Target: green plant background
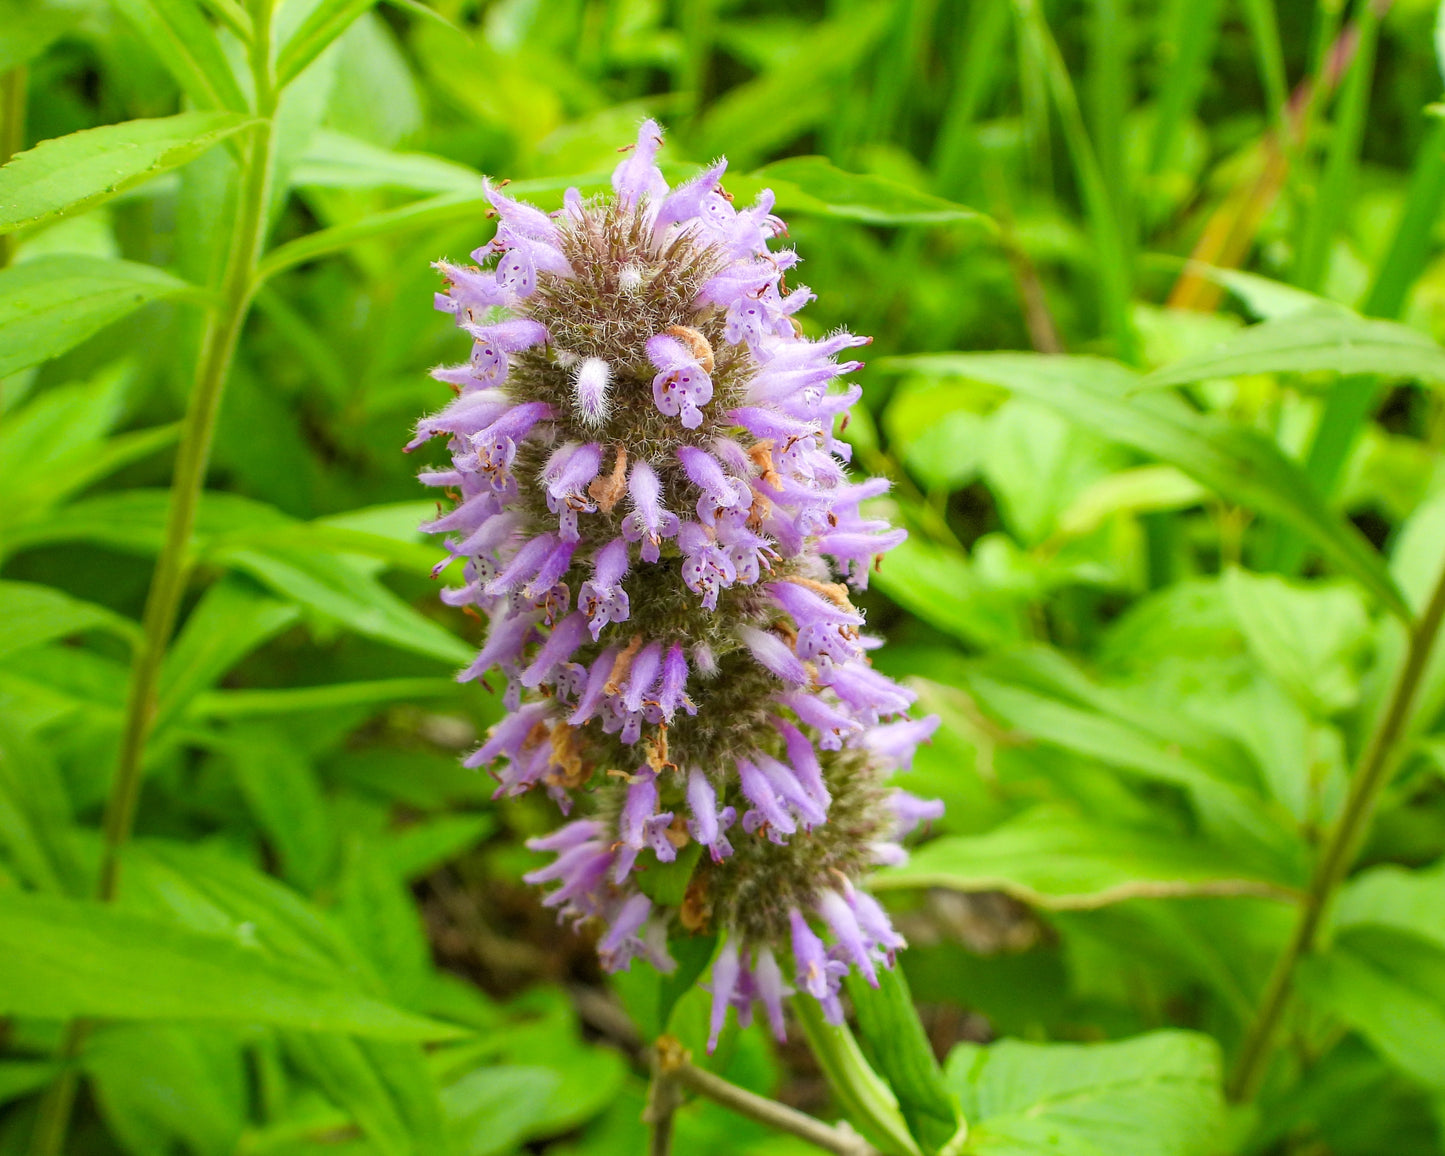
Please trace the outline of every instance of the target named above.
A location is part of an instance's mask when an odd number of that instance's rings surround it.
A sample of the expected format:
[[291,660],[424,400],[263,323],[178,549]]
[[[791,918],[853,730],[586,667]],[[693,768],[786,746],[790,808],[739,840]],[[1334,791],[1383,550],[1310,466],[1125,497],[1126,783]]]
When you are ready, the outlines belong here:
[[[949,809],[910,863],[876,883],[913,945],[901,958],[908,988],[852,991],[862,1052],[899,1099],[910,1134],[898,1151],[940,1151],[961,1108],[972,1129],[962,1151],[994,1156],[1445,1153],[1445,646],[1432,648],[1431,596],[1445,562],[1445,124],[1436,11],[1423,0],[0,0],[0,1154],[575,1156],[645,1152],[646,1065],[639,1048],[666,1029],[714,1072],[827,1118],[850,1106],[829,1090],[798,1026],[776,1049],[756,1029],[701,1057],[708,997],[641,968],[610,980],[519,877],[539,862],[521,845],[555,821],[543,798],[494,801],[460,760],[501,707],[451,674],[471,656],[481,624],[438,603],[435,548],[414,531],[432,509],[402,453],[412,422],[447,398],[427,368],[464,357],[454,328],[433,311],[430,260],[462,257],[490,236],[480,174],[515,178],[515,189],[554,209],[570,183],[597,187],[645,115],[669,127],[674,178],[725,152],[734,195],[774,190],[818,299],[806,321],[874,335],[862,402],[846,432],[861,468],[894,479],[882,509],[911,530],[862,601],[887,642],[875,659],[944,719],[935,740],[899,780]],[[694,1098],[677,1113],[676,1150],[735,1154],[815,1150]],[[191,464],[204,471],[186,404],[224,383],[194,528],[167,545],[167,488]],[[146,741],[135,749],[137,811],[115,816],[130,669],[149,652],[158,689]],[[174,564],[179,622],[163,657],[141,617],[158,556]]]

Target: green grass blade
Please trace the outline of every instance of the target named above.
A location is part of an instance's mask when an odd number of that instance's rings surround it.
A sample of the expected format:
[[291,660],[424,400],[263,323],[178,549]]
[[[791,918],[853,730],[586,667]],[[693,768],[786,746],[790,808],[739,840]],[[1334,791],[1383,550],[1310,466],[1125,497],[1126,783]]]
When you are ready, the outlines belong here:
[[1295,282],[1303,288],[1318,292],[1325,281],[1334,240],[1344,216],[1352,202],[1352,194],[1358,171],[1361,145],[1369,102],[1379,30],[1379,18],[1372,3],[1365,2],[1358,24],[1358,40],[1354,58],[1341,93],[1324,173],[1308,215],[1297,261]]

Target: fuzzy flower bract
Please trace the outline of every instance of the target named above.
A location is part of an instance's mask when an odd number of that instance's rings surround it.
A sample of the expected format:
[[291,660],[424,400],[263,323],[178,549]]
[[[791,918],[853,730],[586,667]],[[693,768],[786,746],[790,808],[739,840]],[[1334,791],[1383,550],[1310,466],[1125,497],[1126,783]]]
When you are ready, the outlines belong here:
[[850,448],[834,431],[861,391],[843,380],[862,365],[850,353],[869,341],[842,331],[809,340],[794,317],[814,295],[785,281],[798,256],[768,243],[785,233],[767,192],[741,210],[723,188],[724,161],[672,189],[655,164],[662,131],[650,120],[613,176],[613,195],[590,200],[571,189],[554,215],[487,188],[499,222],[493,240],[472,254],[477,266],[438,262],[448,287],[435,301],[473,340],[470,362],[433,371],[457,393],[448,407],[422,421],[410,449],[437,435],[448,438],[451,466],[420,475],[454,501],[427,529],[446,536],[448,559],[464,558],[465,585],[443,592],[445,602],[478,607],[490,623],[484,645],[461,679],[501,672],[506,715],[466,764],[491,769],[502,795],[543,788],[572,820],[528,846],[556,857],[529,875],[564,919],[600,923],[599,955],[607,969],[626,969],[638,955],[669,971],[669,937],[715,933],[722,941],[711,970],[713,1044],[732,1006],[746,1024],[756,1001],[780,1037],[789,979],[840,1022],[839,980],[853,966],[872,982],[904,943],[862,883],[872,866],[903,859],[902,836],[942,809],[887,785],[938,722],[908,718],[913,694],[873,669],[850,588],[864,588],[873,560],[905,536],[861,509],[887,482],[849,479]]

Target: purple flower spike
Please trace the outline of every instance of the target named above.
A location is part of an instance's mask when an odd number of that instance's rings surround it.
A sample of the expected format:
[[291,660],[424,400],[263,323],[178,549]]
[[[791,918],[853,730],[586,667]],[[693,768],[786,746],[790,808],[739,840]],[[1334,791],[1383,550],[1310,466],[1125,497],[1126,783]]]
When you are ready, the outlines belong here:
[[807,673],[802,663],[783,639],[771,632],[748,626],[740,627],[739,633],[745,645],[759,664],[784,681],[796,685],[807,681]]
[[746,482],[728,475],[715,457],[704,450],[691,446],[681,446],[677,453],[689,480],[702,491],[696,506],[700,521],[713,526],[720,512],[741,509],[745,514],[752,502],[752,493]]
[[785,1042],[786,1037],[784,1018],[783,999],[792,992],[784,983],[781,971],[771,949],[765,946],[757,950],[753,961],[752,974],[757,998],[763,1003],[772,1033],[778,1042]]
[[686,693],[688,670],[685,652],[681,644],[673,643],[668,649],[663,665],[663,670],[657,703],[664,722],[671,723],[678,708],[682,707],[690,715],[696,715],[696,708]]
[[735,822],[736,810],[730,806],[718,809],[716,791],[705,775],[696,767],[689,771],[687,793],[688,803],[694,817],[688,826],[689,832],[698,843],[708,848],[713,862],[720,863],[734,851],[724,832]]
[[472,376],[483,387],[500,386],[506,379],[510,368],[508,355],[548,341],[546,328],[536,322],[523,319],[515,319],[489,326],[480,326],[468,323],[462,326],[475,338],[471,356]]
[[694,429],[701,425],[703,417],[700,407],[712,400],[713,388],[711,378],[696,355],[675,337],[659,333],[645,344],[649,358],[658,370],[652,384],[654,401],[659,411],[668,416],[680,416],[684,428]]
[[919,825],[942,817],[945,809],[942,800],[925,800],[899,789],[891,794],[889,801],[897,816],[897,826],[894,833],[895,838],[901,838],[910,833]]
[[842,948],[863,973],[871,986],[878,987],[876,968],[869,952],[870,943],[860,927],[852,905],[835,891],[825,890],[818,899],[818,911],[833,931]]
[[873,897],[862,890],[854,889],[850,897],[859,926],[872,941],[875,947],[884,952],[889,966],[893,966],[895,953],[906,946],[906,941],[894,929],[886,913]]
[[570,726],[581,726],[593,717],[604,700],[606,686],[618,654],[616,648],[608,647],[593,662],[589,669],[583,690],[578,700],[576,708],[567,721]]
[[744,815],[744,829],[753,834],[764,821],[770,829],[769,834],[777,842],[782,842],[781,836],[794,833],[798,827],[788,810],[784,799],[768,776],[751,759],[739,758],[737,764],[742,793],[755,807]]
[[938,716],[929,716],[920,720],[906,720],[872,728],[864,739],[868,747],[890,766],[911,769],[914,755],[918,746],[928,741],[939,726],[940,720]]
[[637,892],[627,899],[613,918],[610,929],[598,944],[598,953],[605,969],[610,972],[624,971],[629,969],[632,958],[646,950],[643,941],[637,933],[646,922],[652,911],[652,901],[642,894]]
[[[435,302],[472,341],[470,360],[431,371],[456,397],[418,424],[409,448],[451,456],[420,475],[452,503],[424,528],[447,537],[435,574],[456,573],[441,600],[489,617],[486,641],[462,680],[501,672],[503,718],[465,761],[495,778],[497,796],[543,788],[572,822],[528,845],[555,858],[526,877],[549,888],[544,903],[568,921],[594,923],[604,967],[623,971],[639,958],[670,971],[669,937],[717,934],[710,1048],[733,1008],[745,1028],[757,1014],[781,1040],[791,980],[841,1024],[840,982],[852,967],[871,981],[904,943],[863,885],[871,865],[902,862],[904,836],[942,810],[888,784],[938,723],[907,717],[915,695],[873,668],[864,621],[843,583],[864,587],[876,558],[904,537],[867,506],[888,491],[887,480],[855,476],[840,429],[861,393],[853,350],[869,341],[841,330],[810,338],[799,316],[814,294],[791,280],[800,256],[774,239],[786,232],[768,189],[742,208],[723,187],[723,159],[673,190],[657,165],[662,128],[647,120],[602,197],[566,190],[560,211],[548,213],[486,186],[498,219],[492,239],[471,254],[476,266],[438,262],[444,285]],[[640,887],[662,863],[685,874],[661,889]]]
[[794,909],[789,912],[791,943],[796,969],[796,982],[800,988],[819,1001],[829,1022],[836,1025],[843,1022],[843,1012],[838,996],[841,980],[848,970],[846,964],[829,957],[824,943],[809,926],[801,913]]
[[583,445],[568,443],[554,451],[543,472],[542,481],[546,488],[548,510],[559,515],[559,532],[564,541],[576,542],[579,538],[578,513],[596,511],[596,505],[585,489],[597,476],[601,461],[601,447],[595,443]]
[[673,537],[678,533],[679,519],[661,505],[661,487],[657,474],[647,462],[640,461],[633,465],[629,479],[629,489],[633,510],[622,522],[623,537],[630,542],[642,542],[641,555],[645,562],[656,563],[660,556],[660,544],[663,539]]
[[603,627],[609,623],[626,621],[630,612],[628,596],[621,583],[629,568],[628,544],[622,539],[615,539],[597,552],[592,578],[583,583],[578,598],[579,607],[587,615],[593,640],[597,640]]
[[613,881],[620,884],[625,881],[639,853],[650,845],[660,862],[672,862],[676,856],[676,849],[667,836],[667,829],[673,818],[673,812],[656,813],[658,794],[655,784],[656,773],[644,766],[634,778],[628,790],[626,802],[619,823],[619,846],[613,872]]
[[716,610],[719,590],[730,586],[736,581],[737,572],[729,553],[718,545],[713,534],[705,526],[689,521],[681,524],[678,534],[678,544],[683,554],[682,577],[687,588],[700,596],[703,609]]
[[726,1023],[727,1013],[737,986],[741,969],[737,941],[729,937],[724,943],[713,965],[711,978],[713,999],[710,1020],[710,1032],[707,1047],[709,1055],[715,1050],[720,1035]]
[[656,158],[663,141],[662,129],[655,120],[648,119],[640,127],[636,144],[625,159],[616,167],[611,182],[622,204],[635,206],[645,198],[654,201],[667,194],[668,185],[656,165]]

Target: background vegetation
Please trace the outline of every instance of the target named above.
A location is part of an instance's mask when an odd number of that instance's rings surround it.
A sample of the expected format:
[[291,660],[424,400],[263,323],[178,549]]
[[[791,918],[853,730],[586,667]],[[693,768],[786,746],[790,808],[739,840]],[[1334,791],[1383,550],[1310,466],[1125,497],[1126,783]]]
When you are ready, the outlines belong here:
[[[874,334],[863,404],[848,431],[862,466],[895,479],[889,512],[912,530],[865,599],[887,671],[907,678],[945,723],[905,784],[949,805],[929,844],[878,882],[913,945],[901,960],[953,1104],[970,1119],[969,1153],[1427,1153],[1445,1152],[1445,651],[1436,645],[1445,554],[1445,264],[1440,258],[1445,136],[1433,5],[1335,0],[846,0],[785,6],[736,0],[285,0],[2,0],[0,160],[56,137],[0,174],[0,766],[0,1153],[264,1154],[643,1152],[644,1045],[666,1027],[699,1053],[706,996],[638,973],[603,981],[587,943],[559,930],[518,876],[538,863],[520,841],[552,823],[546,799],[490,801],[491,781],[457,764],[500,709],[478,686],[453,683],[482,628],[439,605],[415,524],[431,512],[400,449],[415,418],[446,398],[425,369],[463,356],[454,328],[431,311],[435,256],[461,256],[488,238],[479,173],[510,176],[531,200],[555,208],[566,184],[598,185],[645,114],[667,123],[675,175],[726,152],[739,198],[771,184],[819,298],[808,324]],[[808,1050],[732,1029],[709,1066],[732,1081],[826,1116],[838,1112]],[[697,1100],[677,1116],[679,1151],[777,1154],[812,1150]],[[915,1125],[920,1061],[859,992],[859,1038]],[[167,514],[171,477],[200,484],[193,528]]]

